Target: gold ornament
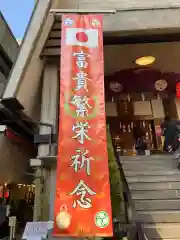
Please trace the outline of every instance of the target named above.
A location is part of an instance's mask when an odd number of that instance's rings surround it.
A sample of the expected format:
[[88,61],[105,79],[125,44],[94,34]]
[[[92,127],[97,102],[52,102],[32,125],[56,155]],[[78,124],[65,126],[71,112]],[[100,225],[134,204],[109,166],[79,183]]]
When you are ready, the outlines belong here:
[[67,229],[70,225],[71,221],[71,217],[69,213],[67,211],[67,207],[66,205],[62,205],[60,209],[60,213],[56,216],[56,223],[59,229]]

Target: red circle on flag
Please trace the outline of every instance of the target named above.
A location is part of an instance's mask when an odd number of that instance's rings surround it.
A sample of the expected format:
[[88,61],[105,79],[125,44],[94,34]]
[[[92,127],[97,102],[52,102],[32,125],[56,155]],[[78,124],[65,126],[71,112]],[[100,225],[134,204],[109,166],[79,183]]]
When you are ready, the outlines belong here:
[[84,42],[84,43],[88,41],[88,35],[84,32],[78,32],[76,35],[76,39],[80,42]]

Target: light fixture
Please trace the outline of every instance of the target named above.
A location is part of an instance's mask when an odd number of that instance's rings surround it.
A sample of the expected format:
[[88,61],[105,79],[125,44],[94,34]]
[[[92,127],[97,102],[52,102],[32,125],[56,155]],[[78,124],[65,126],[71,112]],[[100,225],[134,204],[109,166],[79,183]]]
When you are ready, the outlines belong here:
[[136,60],[135,62],[137,65],[144,66],[152,64],[155,60],[155,57],[151,56],[144,56],[142,57],[141,57],[137,59]]

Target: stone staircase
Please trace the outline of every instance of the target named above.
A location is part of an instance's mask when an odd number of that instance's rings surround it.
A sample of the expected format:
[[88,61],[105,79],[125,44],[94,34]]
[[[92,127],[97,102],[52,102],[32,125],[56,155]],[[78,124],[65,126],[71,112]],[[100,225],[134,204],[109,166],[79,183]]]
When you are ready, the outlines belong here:
[[121,161],[129,187],[131,190],[132,196],[138,215],[139,220],[142,222],[144,229],[148,239],[180,239],[180,171],[178,171],[176,165],[176,161],[172,160],[172,156],[164,155],[155,155],[153,156],[122,156]]

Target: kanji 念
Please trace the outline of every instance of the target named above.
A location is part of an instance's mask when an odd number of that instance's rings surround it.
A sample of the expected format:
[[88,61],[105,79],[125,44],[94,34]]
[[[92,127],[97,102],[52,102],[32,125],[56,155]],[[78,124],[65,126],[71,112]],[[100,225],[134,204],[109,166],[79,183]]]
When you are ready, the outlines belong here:
[[77,204],[82,208],[83,208],[87,209],[92,207],[92,200],[90,198],[86,197],[86,194],[90,194],[88,195],[92,196],[97,194],[89,188],[84,182],[83,180],[80,180],[79,184],[76,187],[69,195],[71,196],[74,195],[80,196],[80,199],[78,200],[74,200],[73,204],[73,208],[76,208]]
[[78,140],[80,144],[84,144],[85,139],[87,140],[91,140],[91,138],[87,135],[88,133],[88,129],[91,128],[88,123],[89,122],[76,122],[78,123],[74,124],[72,129],[74,133],[75,131],[76,135],[71,138],[75,139],[79,139]]
[[80,96],[75,95],[75,97],[74,95],[71,101],[71,103],[77,107],[76,114],[77,112],[77,116],[84,117],[86,116],[84,115],[88,116],[88,108],[92,108],[92,107],[88,102],[89,100],[87,96],[82,97]]
[[76,155],[72,156],[71,158],[73,162],[70,166],[73,167],[75,172],[78,172],[79,169],[81,169],[86,166],[86,171],[87,175],[90,175],[90,161],[95,159],[92,158],[94,157],[89,157],[86,155],[90,152],[87,149],[82,152],[80,149],[77,149],[76,151]]
[[72,79],[75,80],[76,80],[76,86],[75,90],[78,90],[83,89],[87,91],[88,93],[87,82],[87,81],[91,81],[92,80],[88,78],[88,74],[82,71],[81,71],[77,73],[76,72],[76,77]]
[[82,51],[84,50],[79,51],[81,52],[75,52],[74,55],[76,58],[76,64],[78,68],[87,68],[88,66],[88,62],[85,60],[90,56]]

